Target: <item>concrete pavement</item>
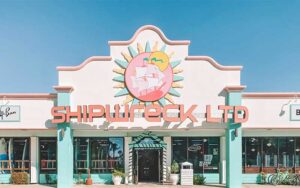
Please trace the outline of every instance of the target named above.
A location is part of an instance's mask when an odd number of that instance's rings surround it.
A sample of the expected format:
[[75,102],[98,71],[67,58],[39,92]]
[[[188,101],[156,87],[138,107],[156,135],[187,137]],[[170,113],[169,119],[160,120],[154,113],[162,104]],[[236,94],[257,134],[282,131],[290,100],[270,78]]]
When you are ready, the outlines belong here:
[[[178,185],[176,186],[168,185],[152,184],[148,184],[128,185],[122,185],[118,186],[112,185],[104,185],[96,184],[91,186],[81,185],[74,185],[74,188],[102,188],[106,187],[115,188],[153,188],[163,187],[164,188],[188,188],[192,187],[205,188],[223,188],[226,186],[222,185],[202,185],[186,186],[182,186]],[[4,184],[0,184],[0,187],[3,188],[54,188],[57,186],[53,185],[44,185],[38,184],[20,185]],[[293,188],[300,187],[298,186],[294,186],[280,185],[276,186],[270,185],[247,184],[243,184],[242,188]]]

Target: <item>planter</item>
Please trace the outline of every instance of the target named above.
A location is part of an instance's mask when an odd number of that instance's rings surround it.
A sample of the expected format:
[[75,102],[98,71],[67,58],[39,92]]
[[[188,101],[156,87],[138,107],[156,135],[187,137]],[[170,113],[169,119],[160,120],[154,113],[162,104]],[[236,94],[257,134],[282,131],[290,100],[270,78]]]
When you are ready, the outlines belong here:
[[120,176],[113,176],[112,178],[114,185],[120,185],[122,180],[122,177]]
[[86,181],[86,185],[92,185],[93,183],[91,178],[87,178]]
[[261,172],[261,168],[259,167],[245,167],[245,173],[260,173]]
[[172,185],[177,185],[179,180],[179,174],[170,174],[170,180],[172,183]]

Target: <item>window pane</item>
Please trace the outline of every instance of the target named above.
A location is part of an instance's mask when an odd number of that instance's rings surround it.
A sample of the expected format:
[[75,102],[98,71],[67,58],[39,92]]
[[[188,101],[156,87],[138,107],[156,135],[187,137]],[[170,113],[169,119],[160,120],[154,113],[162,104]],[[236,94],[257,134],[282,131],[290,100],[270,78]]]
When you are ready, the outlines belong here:
[[107,138],[92,138],[91,143],[91,159],[92,164],[91,171],[95,173],[99,173],[106,172],[110,171],[112,169],[109,169],[107,158],[108,158],[108,146],[109,146]]
[[30,146],[30,138],[0,138],[0,162],[1,160],[0,167],[0,172],[5,173],[3,174],[10,173],[13,171],[24,171],[29,172],[30,170],[30,160],[29,156]]
[[204,141],[204,161],[208,162],[207,163],[207,167],[205,169],[205,173],[218,173],[219,165],[220,153],[219,155],[220,141],[219,137],[209,137],[207,142],[206,143],[204,138],[203,142]]
[[263,165],[265,167],[277,167],[278,157],[277,153],[278,153],[277,143],[277,139],[275,138],[263,138],[263,149],[265,156],[264,154]]
[[180,163],[187,161],[187,138],[185,137],[173,137],[172,140],[172,145],[173,157],[172,161],[174,160]]
[[13,138],[13,161],[14,161],[13,165],[14,171],[25,171],[29,172],[30,166],[29,156],[30,146],[30,139],[28,138]]
[[204,148],[203,141],[204,139],[207,144],[207,139],[200,138],[196,137],[192,137],[188,138],[188,149],[187,147],[188,153],[188,161],[193,164],[194,172],[199,173],[201,169],[202,172],[203,165],[204,151],[208,149],[206,148],[208,147]]
[[183,162],[188,161],[193,164],[194,172],[197,173],[202,173],[204,169],[204,173],[218,173],[219,165],[219,160],[220,156],[219,152],[220,146],[220,142],[218,137],[211,137],[207,138],[203,137],[172,137],[172,152],[173,160],[175,160],[179,163]]
[[12,172],[13,163],[12,163],[8,160],[13,160],[13,150],[12,152],[13,146],[13,138],[0,138],[0,174],[7,174]]
[[114,168],[119,168],[124,169],[124,139],[122,138],[92,138],[90,139],[91,143],[91,172],[94,173],[107,173],[111,172]]
[[41,173],[55,173],[56,171],[56,155],[57,149],[56,138],[54,137],[52,138],[41,138],[39,139],[40,157],[40,169]]
[[[296,138],[296,144],[295,155],[296,153],[295,160],[295,166],[298,168],[300,168],[300,138],[298,138],[300,137]],[[296,172],[300,173],[297,171],[296,171]],[[299,170],[300,172],[300,169],[298,169]]]
[[14,138],[13,140],[14,160],[29,160],[29,150],[30,142],[28,138]]
[[285,138],[279,138],[278,142],[279,150],[279,164],[278,162],[279,167],[292,167],[294,166],[293,163],[294,149],[295,139],[291,137],[287,137]]
[[123,138],[109,138],[109,156],[108,161],[109,159],[109,164],[110,168],[119,168],[123,169],[124,167],[123,160],[124,162],[124,157],[123,142]]
[[243,172],[245,172],[246,160],[245,162],[246,158],[245,160],[246,152],[246,146],[245,148],[246,143],[246,139],[244,136],[242,139],[242,160]]
[[246,147],[246,167],[260,167],[261,165],[261,143],[260,138],[252,137],[247,137],[246,139],[245,137]]
[[87,173],[87,169],[89,168],[89,157],[88,159],[89,153],[89,144],[90,140],[91,139],[82,137],[83,138],[75,138],[74,141],[74,169],[75,173],[80,173],[78,172]]

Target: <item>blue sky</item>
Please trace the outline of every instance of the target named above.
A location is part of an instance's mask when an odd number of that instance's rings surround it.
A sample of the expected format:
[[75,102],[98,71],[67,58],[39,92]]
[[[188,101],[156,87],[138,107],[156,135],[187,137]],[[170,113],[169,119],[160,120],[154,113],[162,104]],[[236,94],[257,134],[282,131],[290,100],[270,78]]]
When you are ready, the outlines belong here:
[[242,0],[238,1],[212,0],[205,1],[169,0],[160,1],[128,0],[67,1],[43,0],[0,0],[0,41],[1,93],[28,92],[53,92],[52,86],[57,84],[57,75],[56,66],[78,65],[87,58],[94,55],[109,55],[108,40],[128,40],[140,26],[150,24],[158,26],[169,39],[178,39],[191,40],[190,55],[209,55],[223,65],[243,65],[242,78],[242,84],[247,85],[247,91],[256,91],[260,92],[267,91],[300,91],[300,0]]

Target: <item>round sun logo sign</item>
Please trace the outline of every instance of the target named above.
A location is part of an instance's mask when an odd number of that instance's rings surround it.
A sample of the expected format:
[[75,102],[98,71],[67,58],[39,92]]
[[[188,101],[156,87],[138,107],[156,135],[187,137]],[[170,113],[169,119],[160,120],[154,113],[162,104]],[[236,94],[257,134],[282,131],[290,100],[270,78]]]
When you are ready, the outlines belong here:
[[125,73],[125,82],[128,89],[133,96],[142,101],[153,102],[158,100],[166,95],[171,87],[173,80],[172,68],[169,64],[169,57],[163,52],[145,52],[134,57],[128,66]]
[[116,97],[125,95],[127,96],[124,102],[125,104],[132,101],[133,104],[154,103],[158,103],[163,106],[168,100],[170,103],[174,103],[172,97],[173,96],[179,97],[180,95],[174,88],[182,87],[178,82],[183,80],[183,77],[176,75],[174,75],[183,72],[179,69],[175,69],[176,66],[180,64],[180,61],[170,61],[172,54],[168,56],[165,52],[165,44],[160,50],[156,50],[158,45],[157,42],[152,49],[152,51],[150,45],[147,41],[146,46],[144,51],[143,47],[139,44],[137,45],[138,53],[132,47],[128,47],[130,55],[125,53],[121,53],[126,61],[122,60],[114,60],[120,68],[113,70],[122,76],[116,76],[113,80],[121,83],[114,87],[117,88],[123,88],[115,95]]

